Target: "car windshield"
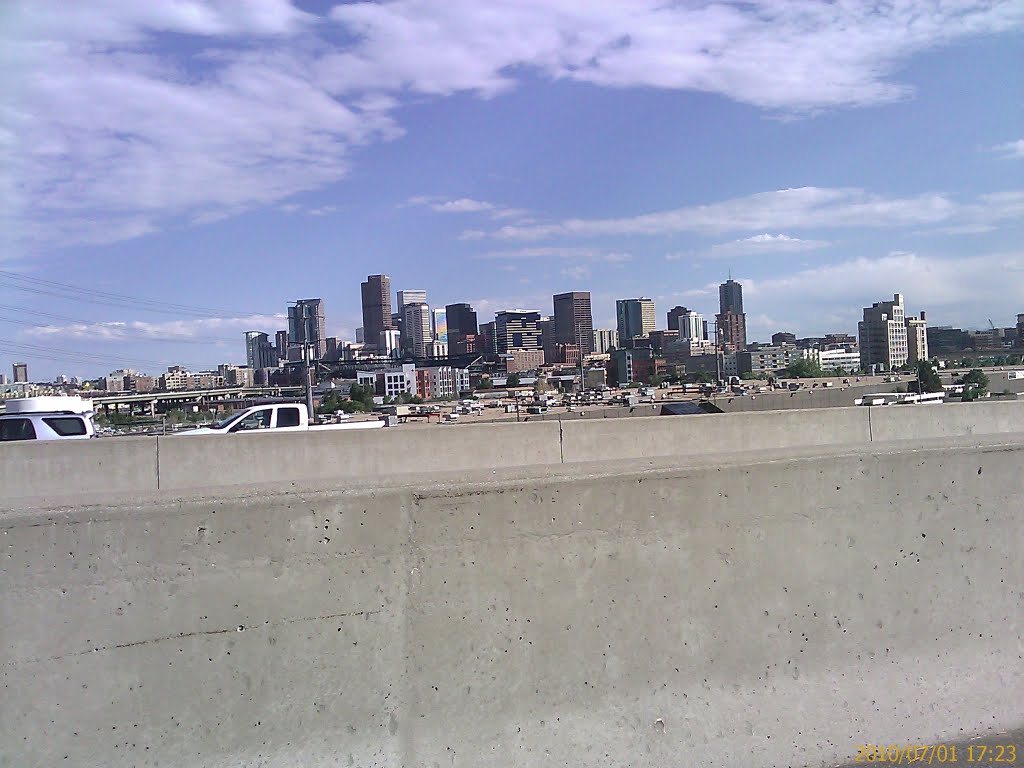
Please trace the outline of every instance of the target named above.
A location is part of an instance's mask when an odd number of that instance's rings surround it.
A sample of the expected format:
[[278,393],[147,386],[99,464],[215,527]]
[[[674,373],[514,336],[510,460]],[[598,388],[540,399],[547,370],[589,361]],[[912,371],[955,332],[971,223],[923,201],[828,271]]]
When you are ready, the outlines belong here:
[[225,428],[235,421],[238,415],[239,414],[234,414],[215,422],[208,427],[208,428],[217,430]]

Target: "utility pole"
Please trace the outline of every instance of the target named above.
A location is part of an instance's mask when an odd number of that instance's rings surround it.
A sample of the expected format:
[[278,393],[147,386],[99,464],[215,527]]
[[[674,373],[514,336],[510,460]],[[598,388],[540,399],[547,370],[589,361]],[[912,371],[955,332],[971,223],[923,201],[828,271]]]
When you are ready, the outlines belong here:
[[302,315],[301,320],[301,338],[304,368],[305,390],[307,411],[310,423],[315,421],[310,363],[310,346],[308,330],[309,308],[307,304],[296,301],[296,306],[301,308]]
[[304,363],[305,389],[307,410],[311,424],[315,421],[315,416],[313,404],[313,398],[310,363],[310,351],[308,342],[304,342],[303,348],[304,350]]
[[584,355],[582,340],[582,325],[579,323],[576,324],[577,334],[577,340],[579,357],[580,375],[580,384],[579,393],[582,394],[585,390]]
[[715,333],[715,348],[716,370],[716,384],[721,387],[722,375],[721,345],[720,343],[721,337],[719,325],[717,319],[714,323]]

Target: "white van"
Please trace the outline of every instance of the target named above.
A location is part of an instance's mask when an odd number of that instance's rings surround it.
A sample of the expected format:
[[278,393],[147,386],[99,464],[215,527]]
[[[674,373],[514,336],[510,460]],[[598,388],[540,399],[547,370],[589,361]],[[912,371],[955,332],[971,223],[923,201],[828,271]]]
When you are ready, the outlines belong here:
[[93,409],[92,400],[83,400],[79,397],[53,396],[11,399],[5,402],[6,412],[0,416],[0,442],[35,440],[76,440],[97,437],[92,419]]

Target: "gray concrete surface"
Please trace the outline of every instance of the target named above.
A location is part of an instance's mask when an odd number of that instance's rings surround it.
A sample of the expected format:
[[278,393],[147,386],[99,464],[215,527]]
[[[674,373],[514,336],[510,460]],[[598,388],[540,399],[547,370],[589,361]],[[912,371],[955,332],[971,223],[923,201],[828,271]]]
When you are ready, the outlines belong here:
[[70,503],[7,502],[0,515],[5,557],[0,562],[1,765],[6,766],[473,766],[832,766],[852,762],[859,744],[939,743],[1024,725],[1022,516],[1024,436],[976,436],[929,441],[817,447],[465,471],[445,476],[344,481],[332,477],[285,487],[271,475],[260,487],[82,496]]
[[715,406],[726,413],[756,412],[760,411],[846,407],[853,406],[856,399],[869,394],[884,392],[895,392],[899,388],[905,391],[909,382],[905,380],[897,383],[886,383],[875,381],[871,383],[854,383],[847,385],[836,383],[831,387],[812,387],[813,381],[804,382],[803,388],[795,391],[775,391],[743,396],[716,396],[713,401]]
[[264,482],[273,477],[295,481],[374,475],[380,477],[411,472],[468,470],[477,468],[560,463],[561,457],[558,423],[469,425],[457,432],[439,429],[421,430],[398,427],[379,430],[240,435],[205,437],[159,437],[160,455],[159,488],[164,489],[183,489],[230,484],[248,484]]
[[632,460],[671,455],[690,456],[710,451],[779,450],[788,447],[855,444],[863,441],[1001,434],[1024,431],[1024,401],[927,406],[864,407],[627,419],[593,419],[470,425],[430,428],[400,427],[378,431],[250,434],[200,437],[176,436],[0,445],[0,499],[73,498],[89,492],[133,493],[156,490],[176,490],[277,481],[283,487],[306,481],[355,479],[369,474],[386,480],[422,472],[452,472],[611,459]]

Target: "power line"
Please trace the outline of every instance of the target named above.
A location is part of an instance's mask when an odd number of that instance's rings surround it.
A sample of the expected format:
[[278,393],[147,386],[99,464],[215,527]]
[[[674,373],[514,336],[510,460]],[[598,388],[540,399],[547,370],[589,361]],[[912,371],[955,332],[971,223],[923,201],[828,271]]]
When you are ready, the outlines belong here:
[[255,312],[242,312],[220,308],[202,307],[163,301],[148,298],[97,290],[20,274],[6,270],[0,270],[0,277],[9,288],[36,294],[51,296],[68,300],[154,312],[164,314],[188,315],[202,317],[219,317],[225,315],[257,315],[263,313]]
[[93,364],[108,364],[112,361],[116,364],[130,363],[163,367],[167,364],[166,361],[159,361],[141,358],[107,355],[99,355],[80,351],[26,344],[8,341],[1,341],[0,349],[9,353],[47,359],[59,358],[63,360]]
[[[137,341],[152,341],[162,343],[206,344],[237,343],[238,338],[220,337],[191,337],[186,339],[174,338],[159,338],[147,335],[131,335],[131,332],[138,332],[141,330],[127,325],[123,327],[109,326],[119,333],[113,337],[99,337],[99,340]],[[109,321],[91,321],[15,306],[0,304],[0,310],[22,314],[35,315],[78,325],[92,326],[103,325],[110,325]],[[34,328],[45,328],[45,326],[25,320],[12,318],[8,319],[0,317],[0,322],[4,322]]]

